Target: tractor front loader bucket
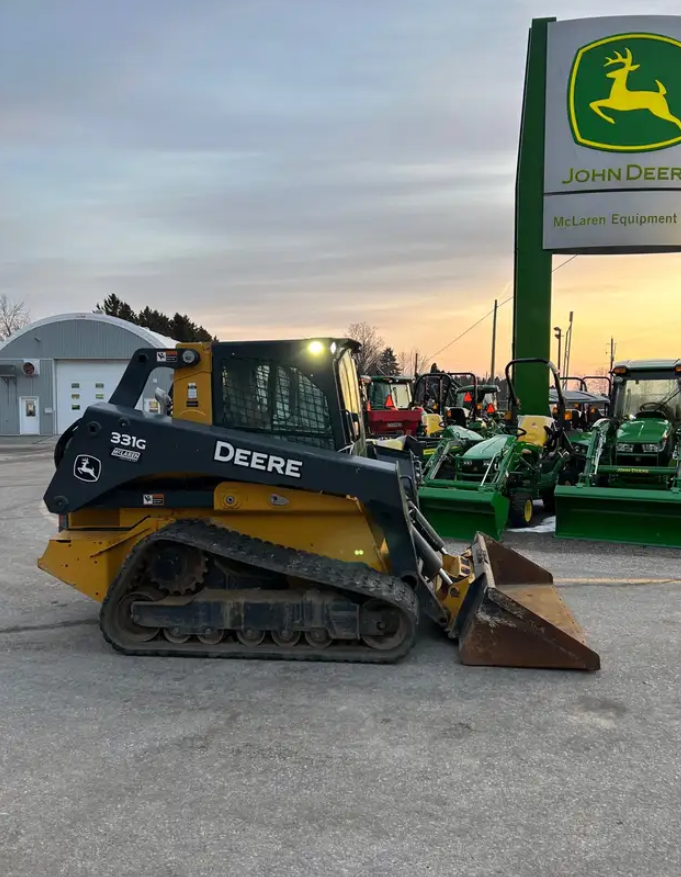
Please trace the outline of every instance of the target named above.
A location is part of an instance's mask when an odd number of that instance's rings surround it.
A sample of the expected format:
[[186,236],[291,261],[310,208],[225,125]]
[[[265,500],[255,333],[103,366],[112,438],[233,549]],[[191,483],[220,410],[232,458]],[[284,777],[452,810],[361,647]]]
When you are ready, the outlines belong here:
[[443,538],[472,541],[478,531],[499,539],[506,525],[509,506],[509,500],[497,491],[473,489],[460,489],[449,486],[443,479],[442,486],[435,486],[436,482],[427,482],[419,490],[419,507],[430,524]]
[[458,639],[460,660],[467,665],[545,669],[584,670],[600,670],[600,656],[587,646],[584,633],[561,598],[548,571],[512,550],[478,533],[471,547],[473,576],[458,613],[453,633]]
[[681,547],[681,492],[674,490],[576,486],[557,486],[555,490],[556,538],[595,541],[604,541],[627,544],[654,545],[664,547]]

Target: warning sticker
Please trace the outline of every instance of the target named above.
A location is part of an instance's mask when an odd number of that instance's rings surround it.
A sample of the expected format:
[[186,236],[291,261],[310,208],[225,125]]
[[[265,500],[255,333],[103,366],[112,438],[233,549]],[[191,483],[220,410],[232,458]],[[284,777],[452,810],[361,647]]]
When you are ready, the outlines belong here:
[[143,494],[143,506],[164,506],[165,502],[165,494]]
[[158,362],[168,362],[166,363],[177,362],[178,356],[177,351],[171,350],[167,350],[163,351],[157,351],[156,357]]

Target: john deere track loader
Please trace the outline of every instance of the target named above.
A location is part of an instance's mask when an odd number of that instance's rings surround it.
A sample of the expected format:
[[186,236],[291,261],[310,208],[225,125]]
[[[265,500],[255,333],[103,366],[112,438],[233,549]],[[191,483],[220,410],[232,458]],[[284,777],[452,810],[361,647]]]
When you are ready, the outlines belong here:
[[[59,516],[59,525],[38,566],[100,603],[100,628],[107,642],[126,655],[239,657],[391,663],[408,654],[414,643],[420,613],[431,616],[457,644],[464,664],[598,670],[599,661],[557,593],[548,571],[480,534],[462,556],[452,556],[419,511],[412,455],[366,443],[354,353],[357,344],[346,339],[315,339],[298,341],[186,344],[168,350],[140,349],[132,358],[109,402],[93,405],[61,438],[55,450],[56,471],[44,497],[48,509]],[[157,366],[174,369],[172,399],[159,393],[165,412],[151,415],[134,407]]]
[[590,430],[588,443],[572,461],[573,476],[555,489],[556,537],[681,547],[681,359],[619,362],[613,370],[613,385],[610,408],[612,416],[599,419]]

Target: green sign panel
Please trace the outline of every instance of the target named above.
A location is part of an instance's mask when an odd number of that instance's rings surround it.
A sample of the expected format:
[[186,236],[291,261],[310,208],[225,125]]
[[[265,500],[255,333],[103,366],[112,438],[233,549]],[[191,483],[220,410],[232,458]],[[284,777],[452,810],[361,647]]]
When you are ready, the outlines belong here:
[[574,59],[568,85],[568,116],[572,134],[577,144],[591,149],[624,153],[649,152],[681,144],[681,42],[667,36],[649,33],[626,33],[600,39],[580,48]]

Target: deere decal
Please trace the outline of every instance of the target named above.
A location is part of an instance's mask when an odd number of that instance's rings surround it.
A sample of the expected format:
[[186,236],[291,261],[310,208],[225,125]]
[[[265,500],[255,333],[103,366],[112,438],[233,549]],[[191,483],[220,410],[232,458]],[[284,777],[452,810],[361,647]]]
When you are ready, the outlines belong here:
[[666,36],[650,33],[626,33],[597,40],[579,49],[574,58],[568,84],[568,115],[573,138],[579,145],[598,150],[625,153],[646,152],[670,147],[681,143],[681,42]]

